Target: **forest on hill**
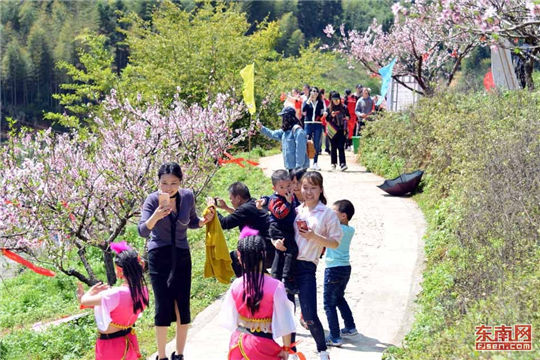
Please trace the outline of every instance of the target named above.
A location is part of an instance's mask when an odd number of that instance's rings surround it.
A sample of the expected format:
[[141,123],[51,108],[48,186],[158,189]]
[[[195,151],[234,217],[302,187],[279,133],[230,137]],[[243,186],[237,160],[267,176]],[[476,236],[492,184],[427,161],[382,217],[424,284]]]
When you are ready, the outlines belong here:
[[[243,38],[264,38],[265,45],[257,53],[248,54],[254,60],[287,63],[291,65],[286,69],[280,65],[275,71],[289,71],[292,64],[298,63],[295,86],[301,86],[302,82],[314,81],[311,66],[320,67],[314,72],[330,79],[345,66],[343,62],[329,62],[318,46],[328,40],[322,31],[328,23],[338,27],[343,23],[347,29],[365,30],[375,17],[385,27],[389,27],[394,19],[391,10],[392,0],[343,1],[339,0],[321,1],[266,1],[218,2],[190,0],[161,1],[153,0],[108,0],[74,1],[63,0],[23,1],[8,0],[0,2],[1,102],[2,130],[6,129],[6,117],[14,118],[20,124],[42,129],[59,119],[59,114],[73,115],[81,119],[89,113],[88,109],[97,104],[111,88],[122,87],[124,93],[142,90],[137,71],[144,71],[143,63],[149,63],[153,59],[141,59],[138,39],[149,38],[141,33],[142,29],[155,29],[160,25],[153,23],[168,16],[166,26],[184,26],[179,37],[186,39],[198,37],[195,44],[201,47],[206,43],[222,46],[227,45],[231,53],[236,51]],[[213,22],[208,12],[206,20],[195,14],[205,7],[224,14],[231,10],[240,17],[230,21]],[[175,65],[180,72],[198,73],[197,69],[185,67],[172,53],[160,54],[154,56],[168,56],[163,61]],[[229,44],[216,37],[222,31],[234,36]],[[208,93],[206,86],[194,85],[199,88],[186,87],[200,95]],[[229,58],[224,58],[230,63],[222,66],[236,73],[240,68],[231,68],[237,63]],[[199,50],[184,43],[186,57]],[[181,76],[170,78],[178,86],[185,87]],[[217,92],[229,90],[231,84],[218,84]],[[228,33],[227,24],[231,25],[234,34]],[[204,65],[201,59],[210,54],[202,53],[199,64]],[[319,61],[303,61],[307,56]],[[197,18],[201,25],[198,31],[195,23]],[[312,75],[300,76],[307,72]],[[169,71],[165,65],[163,71]]]

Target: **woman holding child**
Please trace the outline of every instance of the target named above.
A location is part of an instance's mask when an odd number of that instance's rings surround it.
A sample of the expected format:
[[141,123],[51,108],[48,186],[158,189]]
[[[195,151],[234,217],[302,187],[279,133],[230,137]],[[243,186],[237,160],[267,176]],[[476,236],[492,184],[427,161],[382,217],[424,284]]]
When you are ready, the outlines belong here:
[[213,209],[202,219],[197,216],[195,210],[195,200],[193,192],[188,189],[181,189],[182,173],[180,166],[176,163],[171,162],[162,164],[158,172],[159,190],[150,194],[145,201],[142,210],[141,218],[138,225],[138,231],[141,236],[147,238],[149,272],[155,299],[155,316],[156,336],[158,348],[158,359],[168,359],[165,353],[165,348],[167,341],[167,329],[173,321],[177,324],[176,340],[176,352],[172,353],[171,360],[183,360],[183,352],[186,341],[188,326],[191,321],[190,306],[191,271],[191,258],[186,232],[188,228],[199,228],[212,220],[214,215]]
[[298,284],[300,304],[303,317],[316,343],[321,360],[325,360],[329,358],[323,327],[317,315],[317,290],[315,273],[319,258],[324,247],[333,248],[338,248],[343,233],[336,213],[326,206],[326,199],[323,193],[323,178],[319,172],[311,171],[305,173],[301,179],[301,191],[303,198],[303,203],[297,207],[297,216],[294,224],[295,238],[298,248],[298,255],[294,275]]

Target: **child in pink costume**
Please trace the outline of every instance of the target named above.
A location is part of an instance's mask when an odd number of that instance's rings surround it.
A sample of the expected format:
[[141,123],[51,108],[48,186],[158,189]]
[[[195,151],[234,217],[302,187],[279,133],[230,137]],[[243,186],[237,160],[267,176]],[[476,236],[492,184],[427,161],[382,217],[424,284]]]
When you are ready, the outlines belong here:
[[137,338],[132,327],[148,303],[148,294],[143,275],[143,271],[136,252],[124,243],[111,244],[111,248],[118,253],[115,259],[117,277],[125,280],[121,286],[111,288],[105,284],[99,283],[93,286],[85,293],[82,288],[82,284],[79,284],[78,295],[80,303],[84,306],[94,307],[94,314],[99,333],[95,349],[95,360],[133,360],[141,358]]
[[[293,305],[287,297],[283,283],[264,273],[263,262],[265,258],[265,241],[257,235],[257,231],[245,227],[242,232],[238,245],[238,253],[242,268],[242,277],[235,280],[225,296],[220,315],[222,325],[233,332],[230,341],[228,359],[233,360],[249,359],[256,360],[268,360],[287,359],[290,345],[290,334],[295,331],[295,326],[293,314]],[[282,336],[284,347],[280,346],[275,340]]]

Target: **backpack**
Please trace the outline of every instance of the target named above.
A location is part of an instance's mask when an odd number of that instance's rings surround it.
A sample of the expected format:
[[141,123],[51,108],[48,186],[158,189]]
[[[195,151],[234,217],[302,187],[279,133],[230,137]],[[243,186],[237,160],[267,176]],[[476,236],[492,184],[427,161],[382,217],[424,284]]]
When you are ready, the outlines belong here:
[[[313,140],[308,137],[307,139],[306,148],[306,152],[308,156],[309,159],[313,159],[315,156],[316,151],[315,148]],[[300,125],[295,125],[293,128],[293,132],[296,131],[297,128],[301,128]]]

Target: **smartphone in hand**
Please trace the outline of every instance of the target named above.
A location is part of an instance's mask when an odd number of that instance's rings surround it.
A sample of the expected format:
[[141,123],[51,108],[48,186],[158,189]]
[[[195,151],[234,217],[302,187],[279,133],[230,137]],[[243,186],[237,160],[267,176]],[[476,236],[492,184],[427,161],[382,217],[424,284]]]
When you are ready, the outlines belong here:
[[298,229],[304,231],[308,231],[309,229],[306,221],[304,220],[298,220],[296,221]]
[[170,198],[168,193],[159,193],[158,197],[159,205],[160,207],[165,208],[169,207],[170,202]]

